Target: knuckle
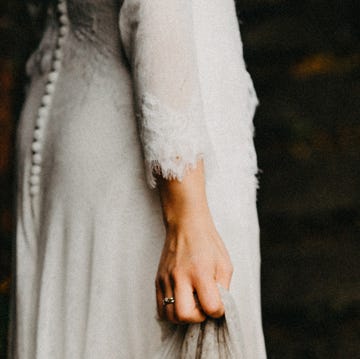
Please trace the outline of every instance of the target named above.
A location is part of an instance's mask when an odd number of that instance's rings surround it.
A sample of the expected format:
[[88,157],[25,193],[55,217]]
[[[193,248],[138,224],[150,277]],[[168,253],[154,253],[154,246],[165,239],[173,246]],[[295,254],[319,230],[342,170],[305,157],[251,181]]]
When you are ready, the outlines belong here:
[[202,258],[201,260],[196,261],[193,265],[193,272],[200,276],[206,273],[208,273],[212,271],[213,267],[213,261],[206,260]]
[[211,278],[213,271],[213,269],[208,267],[207,265],[202,266],[200,265],[196,265],[193,269],[192,275],[193,279],[197,281],[199,283],[204,283],[208,282]]
[[234,272],[234,267],[232,263],[227,263],[223,265],[222,265],[219,272],[224,276],[228,278],[231,278]]
[[172,280],[176,281],[182,278],[183,276],[183,274],[181,268],[177,267],[175,267],[171,270],[170,274],[170,278],[171,276]]

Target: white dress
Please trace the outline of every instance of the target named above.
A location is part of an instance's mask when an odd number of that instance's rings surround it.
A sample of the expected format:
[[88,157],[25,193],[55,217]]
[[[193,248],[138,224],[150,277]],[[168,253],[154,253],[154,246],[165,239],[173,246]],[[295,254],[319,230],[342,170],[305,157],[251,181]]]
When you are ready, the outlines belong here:
[[185,170],[204,158],[208,203],[217,228],[229,251],[234,267],[230,291],[237,302],[243,333],[245,359],[262,359],[266,357],[261,323],[259,233],[256,205],[257,163],[253,140],[253,116],[258,101],[243,59],[242,46],[234,0],[60,0],[49,2],[46,29],[39,45],[27,62],[29,83],[17,133],[17,190],[16,271],[11,322],[10,359],[90,359],[151,358],[161,345],[161,332],[169,324],[157,322],[154,281],[165,234],[154,171],[161,172],[164,177],[182,179]]

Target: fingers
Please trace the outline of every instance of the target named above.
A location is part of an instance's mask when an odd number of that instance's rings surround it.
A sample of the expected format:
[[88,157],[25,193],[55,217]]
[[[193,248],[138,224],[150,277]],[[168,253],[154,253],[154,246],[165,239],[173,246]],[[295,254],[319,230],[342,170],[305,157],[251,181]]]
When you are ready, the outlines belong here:
[[155,283],[156,291],[156,295],[157,307],[158,317],[163,320],[164,318],[165,320],[165,314],[163,308],[164,291],[163,290],[159,279],[156,279]]
[[174,291],[175,295],[175,317],[179,322],[186,323],[200,323],[206,319],[206,315],[202,310],[200,305],[194,295],[194,291],[193,287],[190,282],[183,281],[179,280],[180,281],[175,281]]
[[171,303],[164,305],[164,298],[170,298],[174,297],[173,285],[168,277],[158,278],[156,281],[156,292],[157,304],[158,314],[161,319],[166,319],[174,323],[179,323],[175,316],[175,310],[174,305],[175,304]]
[[[196,280],[194,285],[186,278],[177,278],[172,279],[167,276],[156,279],[156,293],[158,314],[161,319],[166,319],[176,324],[183,323],[199,323],[205,320],[207,316],[218,318],[222,317],[225,311],[217,284],[218,283],[224,288],[229,289],[232,273],[232,271],[226,270],[222,275],[218,275],[216,279],[210,276],[205,277],[204,274]],[[164,306],[163,301],[165,297],[174,297],[176,302]]]
[[[165,319],[177,324],[184,323],[200,323],[206,319],[206,315],[202,310],[199,302],[194,295],[194,290],[191,284],[185,281],[179,281],[175,282],[168,278],[156,279],[156,293],[158,314],[161,319]],[[172,297],[175,298],[175,302],[170,304],[164,305],[163,299],[167,297],[168,298]]]
[[196,291],[201,307],[205,314],[211,317],[215,318],[219,318],[223,316],[225,312],[224,306],[222,302],[219,290],[217,286],[214,278],[208,277],[209,278],[204,278],[196,283]]

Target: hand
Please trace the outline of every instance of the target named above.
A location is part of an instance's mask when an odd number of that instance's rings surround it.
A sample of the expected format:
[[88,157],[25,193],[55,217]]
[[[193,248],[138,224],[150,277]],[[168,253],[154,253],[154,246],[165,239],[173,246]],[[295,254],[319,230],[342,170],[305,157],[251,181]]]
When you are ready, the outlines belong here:
[[[202,322],[208,316],[218,318],[224,314],[224,309],[216,283],[220,283],[225,288],[229,288],[232,272],[232,267],[229,256],[223,242],[207,215],[185,219],[181,224],[168,227],[165,243],[160,260],[156,281],[157,303],[159,316],[172,322],[179,323]],[[175,297],[175,303],[163,306],[163,297]]]
[[[202,164],[182,181],[184,182],[162,180],[160,187],[166,231],[166,237],[158,268],[155,282],[156,286],[157,305],[159,317],[175,323],[193,323],[202,322],[208,316],[219,318],[224,314],[224,309],[216,283],[220,283],[225,288],[229,288],[233,269],[229,255],[221,238],[214,225],[206,200],[203,178],[203,169]],[[175,297],[175,303],[164,306],[162,301],[166,297]]]

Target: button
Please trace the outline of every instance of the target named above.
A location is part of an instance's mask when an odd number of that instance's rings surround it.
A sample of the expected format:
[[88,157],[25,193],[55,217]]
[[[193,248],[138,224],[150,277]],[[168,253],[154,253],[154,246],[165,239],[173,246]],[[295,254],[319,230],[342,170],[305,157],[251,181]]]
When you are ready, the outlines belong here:
[[33,162],[34,164],[39,165],[42,163],[42,157],[40,153],[36,153],[32,155]]
[[60,35],[62,36],[66,36],[68,32],[68,27],[66,26],[61,26],[59,30]]
[[45,117],[47,116],[49,111],[48,107],[42,106],[41,106],[38,111],[38,116],[41,117]]
[[61,61],[59,60],[55,60],[52,65],[52,69],[55,70],[59,70],[61,66]]
[[51,71],[48,76],[49,81],[54,82],[57,80],[59,74],[58,71]]
[[54,51],[54,55],[55,59],[60,60],[62,59],[63,55],[63,53],[61,49],[57,49]]
[[59,17],[59,19],[60,23],[64,25],[67,25],[69,22],[67,15],[63,14]]
[[40,151],[42,147],[42,143],[38,141],[36,141],[32,143],[32,150],[35,152],[40,152]]
[[44,127],[46,120],[46,118],[42,116],[40,117],[38,117],[36,121],[36,126],[40,129],[42,129]]
[[33,133],[33,138],[38,141],[42,139],[43,137],[43,131],[38,128],[34,130]]
[[34,175],[39,175],[41,172],[41,167],[38,165],[33,165],[31,168],[31,174]]
[[51,96],[49,94],[45,94],[42,98],[42,103],[44,106],[48,106],[50,104],[51,100]]
[[54,92],[55,88],[54,84],[52,83],[47,83],[46,86],[46,93],[48,94],[52,94]]
[[64,13],[62,14],[66,13],[66,6],[65,1],[59,1],[57,7],[59,12]]
[[40,189],[41,188],[37,185],[31,185],[30,189],[30,193],[31,195],[35,195],[39,193]]
[[40,179],[39,175],[32,175],[30,178],[30,184],[34,186],[38,185],[40,183]]

